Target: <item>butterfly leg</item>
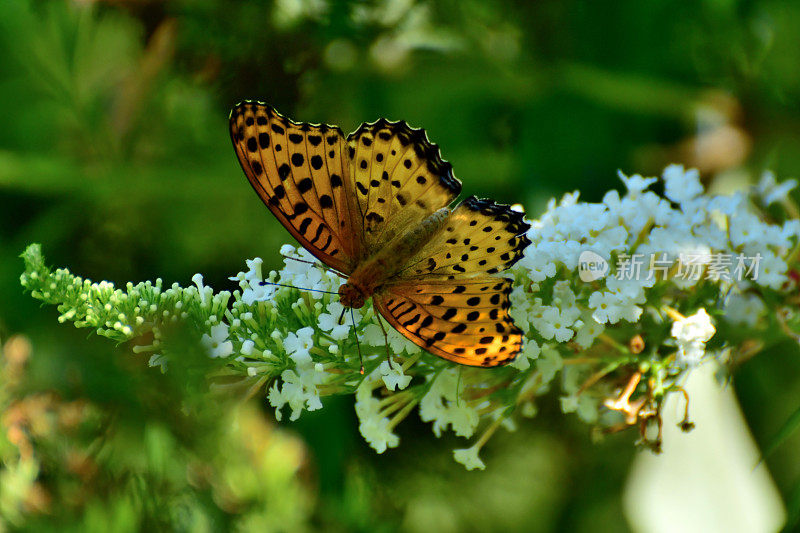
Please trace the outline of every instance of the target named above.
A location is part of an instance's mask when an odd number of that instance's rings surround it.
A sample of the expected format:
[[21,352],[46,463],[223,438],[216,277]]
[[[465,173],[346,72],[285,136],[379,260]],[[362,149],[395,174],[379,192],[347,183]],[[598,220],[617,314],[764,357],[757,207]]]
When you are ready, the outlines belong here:
[[352,330],[355,337],[360,363],[360,374],[364,376],[365,370],[363,362],[363,358],[360,347],[360,343],[358,338],[358,334],[356,330],[356,325],[355,323],[353,310],[354,309],[350,308],[350,312],[352,325]]
[[390,352],[390,348],[388,340],[388,336],[385,328],[383,324],[379,313],[375,313],[376,318],[384,336],[386,352],[388,367],[393,370],[391,357]]

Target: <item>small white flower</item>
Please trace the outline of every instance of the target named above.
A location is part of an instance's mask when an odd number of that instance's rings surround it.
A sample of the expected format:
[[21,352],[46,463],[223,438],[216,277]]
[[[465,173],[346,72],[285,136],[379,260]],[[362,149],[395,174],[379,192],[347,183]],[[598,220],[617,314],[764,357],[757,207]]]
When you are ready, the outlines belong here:
[[604,331],[604,326],[593,319],[591,315],[587,313],[582,319],[582,323],[578,329],[574,341],[580,346],[585,349],[591,346],[599,335]]
[[620,225],[609,228],[605,228],[598,233],[591,245],[591,250],[603,257],[609,257],[612,251],[621,251],[627,248],[627,241],[630,233],[626,227]]
[[786,221],[781,229],[782,238],[786,241],[797,240],[800,236],[800,220],[796,219],[792,219],[787,221]]
[[242,273],[238,276],[230,279],[235,281],[241,279],[252,284],[257,284],[263,280],[262,271],[263,260],[257,256],[255,259],[245,261],[248,268],[247,273]]
[[765,305],[759,297],[753,294],[732,293],[727,299],[725,303],[725,316],[727,320],[735,324],[743,324],[754,327],[765,310]]
[[695,314],[675,321],[672,326],[671,332],[672,336],[680,342],[691,342],[695,341],[706,342],[713,336],[716,331],[709,316],[704,308],[700,308]]
[[601,324],[609,323],[614,324],[621,320],[625,320],[629,322],[637,322],[643,310],[638,304],[645,302],[643,294],[634,296],[623,294],[625,293],[606,291],[596,291],[589,298],[589,307],[594,310],[592,317],[595,321]]
[[292,412],[289,420],[297,420],[304,409],[311,411],[321,409],[322,405],[317,387],[321,383],[327,378],[326,374],[317,370],[312,366],[305,366],[292,370],[285,370],[281,375],[281,386],[276,382],[271,388],[268,394],[269,403],[276,409],[276,419],[281,420],[281,410],[283,406],[288,404]]
[[284,346],[288,355],[294,360],[297,366],[301,366],[310,364],[312,360],[309,351],[314,345],[314,338],[313,340],[314,329],[310,327],[304,327],[297,331],[297,333],[290,332],[283,341]]
[[703,193],[703,188],[699,179],[699,172],[695,169],[684,170],[682,165],[673,164],[666,167],[662,175],[665,185],[665,196],[671,200],[680,204],[691,200]]
[[538,344],[535,340],[525,338],[524,343],[523,350],[519,353],[514,361],[509,365],[520,370],[526,370],[530,365],[530,361],[536,359],[541,352],[541,350]]
[[242,300],[245,304],[250,305],[257,301],[265,301],[271,299],[279,287],[265,283],[262,277],[262,268],[263,260],[257,257],[251,260],[245,260],[249,271],[240,273],[235,277],[228,278],[234,281],[239,281],[242,289]]
[[371,346],[382,346],[386,344],[386,339],[384,336],[383,330],[376,324],[368,324],[364,329],[361,339],[367,344]]
[[618,302],[616,295],[609,291],[596,291],[589,297],[589,307],[595,310],[592,316],[597,323],[604,324],[609,322],[614,323],[619,320],[615,316],[614,311]]
[[771,251],[767,251],[761,255],[757,265],[757,271],[754,270],[752,279],[759,285],[769,287],[778,291],[787,280],[786,273],[788,268],[785,262]]
[[454,433],[458,436],[468,437],[472,435],[477,427],[480,418],[476,410],[468,406],[464,400],[450,405],[450,410],[449,421]]
[[711,197],[708,202],[708,210],[711,212],[718,212],[724,215],[730,216],[742,210],[747,203],[747,198],[742,192],[738,192],[728,195],[722,195]]
[[705,352],[705,344],[716,332],[710,317],[702,307],[693,315],[675,321],[672,326],[671,331],[671,335],[677,340],[679,348],[678,355],[678,362],[683,366],[693,366],[697,364],[703,356]]
[[618,170],[618,177],[622,180],[628,191],[628,195],[632,197],[636,197],[651,185],[657,181],[657,178],[644,178],[638,174],[628,177],[620,170]]
[[765,205],[769,205],[776,202],[786,200],[790,192],[797,187],[798,183],[795,179],[786,180],[778,184],[775,177],[774,173],[770,171],[765,171],[762,176],[756,188],[759,194],[763,199]]
[[339,318],[342,314],[344,308],[340,302],[335,301],[328,304],[327,308],[329,312],[320,314],[318,318],[318,323],[321,330],[329,332],[331,337],[335,340],[342,340],[348,338],[350,334],[351,324],[349,320],[343,319],[340,325]]
[[321,409],[322,405],[320,399],[316,386],[317,376],[320,374],[314,370],[306,370],[298,369],[298,372],[291,370],[286,370],[280,375],[283,382],[283,391],[293,412],[289,419],[293,421],[299,418],[301,413],[304,408],[310,411]]
[[270,389],[267,397],[270,405],[276,408],[275,415],[277,420],[280,421],[282,420],[282,415],[281,408],[287,401],[280,389],[277,380]]
[[317,264],[316,258],[303,248],[295,249],[288,244],[281,248],[281,253],[285,256],[284,267],[279,273],[281,283],[295,287],[301,290],[306,290],[313,299],[318,300],[323,298],[325,292],[335,291],[341,282],[337,276],[316,266],[311,266],[307,263]]
[[523,258],[519,261],[519,265],[529,270],[529,276],[532,281],[539,282],[556,275],[556,266],[548,252],[538,250],[536,245],[532,244],[527,247],[523,253]]
[[742,246],[755,245],[755,251],[763,250],[763,243],[765,239],[764,226],[758,217],[751,213],[744,211],[740,211],[730,217],[730,226],[729,231],[732,244],[736,247]]
[[574,335],[574,331],[568,328],[574,320],[570,320],[561,313],[556,307],[544,306],[545,308],[540,319],[533,324],[544,339],[549,340],[554,338],[559,342],[566,342]]
[[580,419],[589,424],[592,424],[596,422],[599,416],[597,403],[590,397],[586,395],[580,395],[576,412]]
[[389,361],[383,361],[378,369],[381,375],[383,381],[387,388],[392,391],[405,389],[410,384],[412,377],[404,374],[401,366],[396,362],[390,365]]
[[[647,191],[635,202],[630,201],[625,205],[629,205],[629,211],[634,212],[638,211],[649,217],[655,225],[666,225],[677,212],[671,206],[669,202],[653,192]],[[631,230],[637,235],[643,226]]]
[[480,459],[479,455],[480,448],[476,446],[469,447],[471,448],[455,449],[453,451],[455,461],[465,466],[466,470],[472,470],[476,469],[485,470],[485,463]]
[[202,336],[201,341],[208,351],[210,357],[214,358],[227,357],[233,353],[233,343],[228,338],[228,325],[223,323],[219,323],[211,327],[210,335],[206,334]]
[[526,333],[529,331],[530,325],[528,319],[528,314],[530,306],[529,296],[521,286],[519,285],[513,287],[511,294],[509,295],[509,299],[511,306],[508,311],[510,316],[521,329]]

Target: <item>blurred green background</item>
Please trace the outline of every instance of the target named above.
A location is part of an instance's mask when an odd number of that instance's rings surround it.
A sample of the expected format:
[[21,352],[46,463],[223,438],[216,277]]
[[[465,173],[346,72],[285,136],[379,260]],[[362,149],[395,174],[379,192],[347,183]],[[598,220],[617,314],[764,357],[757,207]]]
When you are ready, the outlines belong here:
[[[147,527],[208,531],[224,529],[440,530],[627,531],[620,495],[634,451],[632,434],[617,435],[593,445],[586,425],[559,412],[556,393],[542,400],[539,415],[514,433],[499,433],[485,449],[486,472],[466,472],[452,460],[451,449],[465,444],[448,436],[438,439],[413,416],[400,428],[401,446],[377,456],[360,439],[351,398],[329,398],[323,410],[278,427],[261,397],[241,407],[224,390],[210,401],[199,375],[163,375],[147,366],[147,357],[57,322],[55,309],[41,308],[19,288],[20,253],[29,242],[41,242],[49,261],[87,277],[121,283],[159,277],[186,285],[197,271],[216,289],[235,289],[229,280],[251,257],[262,256],[268,269],[279,267],[278,247],[291,239],[253,193],[238,166],[227,132],[228,110],[242,98],[264,99],[293,119],[337,124],[347,131],[383,116],[424,127],[464,184],[464,191],[524,205],[535,218],[550,197],[579,189],[584,200],[598,201],[609,188],[619,188],[615,170],[656,174],[670,161],[699,167],[708,186],[746,182],[768,167],[782,177],[797,176],[800,162],[800,3],[780,0],[707,0],[675,2],[488,1],[194,0],[2,0],[0,8],[0,336],[4,346],[0,513],[6,528],[130,530]],[[800,403],[798,349],[785,346],[746,362],[735,378],[736,391],[757,444],[766,445]],[[789,509],[800,507],[800,441],[796,435],[766,460]]]

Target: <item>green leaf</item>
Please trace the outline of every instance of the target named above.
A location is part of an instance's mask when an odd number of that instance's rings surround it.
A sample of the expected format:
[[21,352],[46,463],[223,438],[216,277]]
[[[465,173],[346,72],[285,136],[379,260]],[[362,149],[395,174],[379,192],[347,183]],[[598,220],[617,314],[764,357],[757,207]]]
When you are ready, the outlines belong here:
[[[798,407],[784,424],[768,445],[767,445],[763,454],[762,461],[769,456],[782,444],[797,430],[800,429],[800,407]],[[800,507],[800,495],[798,495],[798,501],[797,503]]]

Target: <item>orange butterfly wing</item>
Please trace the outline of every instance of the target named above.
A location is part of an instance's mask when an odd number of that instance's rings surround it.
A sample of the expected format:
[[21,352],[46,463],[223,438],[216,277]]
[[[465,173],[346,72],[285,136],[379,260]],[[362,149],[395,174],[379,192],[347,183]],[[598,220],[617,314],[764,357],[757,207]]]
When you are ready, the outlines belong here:
[[491,275],[508,268],[520,259],[526,246],[530,243],[525,233],[530,227],[521,213],[511,210],[509,206],[469,196],[455,208],[445,224],[408,263],[386,290],[373,298],[374,305],[385,318],[415,344],[437,355],[461,364],[488,367],[503,365],[512,361],[522,348],[523,334],[508,314],[512,280]]
[[451,281],[443,280],[398,283],[385,294],[373,299],[375,307],[389,323],[415,344],[436,355],[463,365],[489,367],[503,365],[512,361],[522,348],[523,333],[514,323],[508,313],[512,280],[484,275],[464,280]]
[[420,280],[440,278],[445,279],[469,278],[481,274],[494,274],[507,269],[521,259],[524,250],[530,243],[526,233],[530,226],[524,219],[523,213],[512,210],[510,206],[471,196],[460,202],[451,213],[444,227],[430,237],[426,244],[408,261],[398,275],[401,279]]
[[363,245],[368,257],[380,251],[393,239],[413,229],[430,214],[450,204],[461,192],[461,182],[453,176],[451,165],[440,157],[438,147],[428,140],[424,130],[412,128],[404,121],[394,122],[381,119],[372,123],[364,123],[348,137],[348,155],[350,159],[350,173],[358,210]]
[[352,189],[344,135],[338,127],[324,125],[298,124],[282,116],[269,105],[246,101],[232,109],[230,120],[230,135],[240,163],[249,181],[266,205],[302,246],[327,265],[345,274],[351,273],[361,254],[359,219],[355,219],[356,208]]

